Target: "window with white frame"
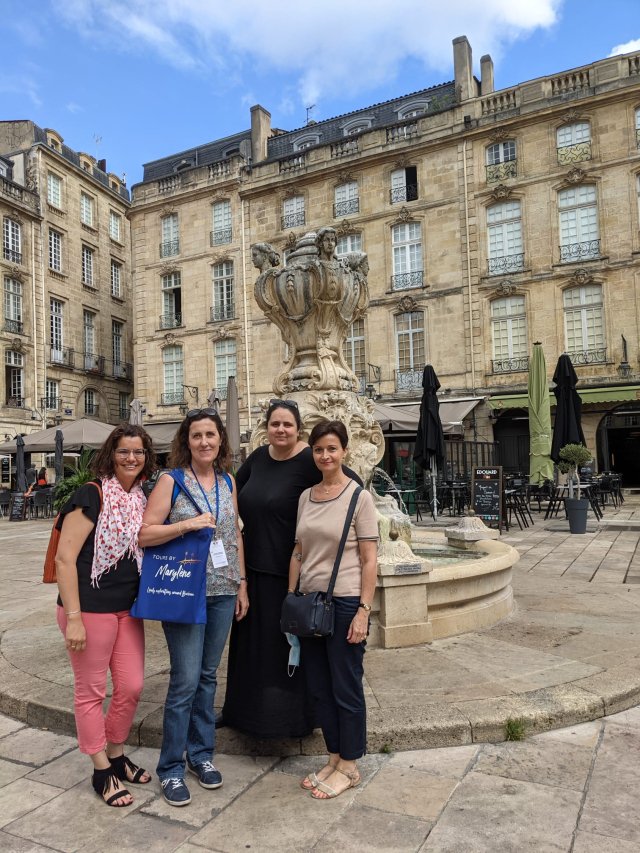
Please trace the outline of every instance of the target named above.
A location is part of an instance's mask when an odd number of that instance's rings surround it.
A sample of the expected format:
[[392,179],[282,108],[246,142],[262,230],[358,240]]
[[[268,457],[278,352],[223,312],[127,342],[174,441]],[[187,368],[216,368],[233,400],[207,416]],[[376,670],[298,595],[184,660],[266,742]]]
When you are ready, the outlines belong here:
[[160,329],[174,328],[182,325],[181,288],[181,274],[177,271],[162,276],[161,282],[162,292],[162,313],[160,319]]
[[24,407],[24,357],[22,353],[10,350],[5,350],[5,375],[6,405],[16,407]]
[[423,264],[421,230],[421,225],[417,222],[409,222],[395,225],[392,229],[393,270],[392,285],[394,290],[423,286]]
[[47,177],[47,202],[55,208],[62,209],[62,179],[57,175],[51,172],[48,172]]
[[342,128],[344,136],[353,136],[361,133],[371,128],[373,123],[373,119],[360,117],[344,124]]
[[23,285],[19,280],[5,275],[4,282],[4,330],[12,334],[23,334]]
[[590,123],[582,121],[564,125],[557,129],[556,136],[558,164],[565,165],[591,159],[591,130]]
[[301,195],[297,195],[284,199],[283,204],[282,229],[293,228],[305,224],[305,198]]
[[334,217],[340,217],[359,212],[359,193],[357,181],[348,181],[335,187],[334,194]]
[[362,233],[352,233],[354,234],[343,235],[338,238],[335,252],[337,257],[341,257],[349,253],[362,251]]
[[121,421],[128,421],[130,416],[130,405],[129,396],[128,392],[124,392],[120,391],[118,396],[119,408],[119,412],[118,416]]
[[230,376],[236,376],[237,364],[236,347],[236,343],[235,339],[229,338],[216,341],[214,345],[215,367],[215,386],[220,397],[226,396],[227,383]]
[[560,191],[558,195],[560,245],[560,262],[567,262],[598,258],[600,254],[600,248],[597,201],[597,193],[595,185],[580,185]]
[[3,258],[13,263],[22,264],[21,228],[21,224],[15,220],[9,217],[4,217],[3,222]]
[[516,140],[507,140],[486,146],[486,174],[487,182],[491,182],[517,176],[516,147]]
[[[422,371],[424,367],[425,357],[425,346],[424,313],[419,311],[401,313],[395,316],[396,364],[398,373]],[[399,390],[402,384],[401,379],[397,384]]]
[[84,352],[85,370],[92,370],[97,369],[96,338],[95,321],[96,317],[95,313],[85,309],[83,312],[83,334]]
[[117,299],[122,299],[122,264],[111,258],[111,296]]
[[293,143],[293,151],[302,151],[314,146],[320,143],[320,134],[311,134],[300,138]]
[[84,244],[82,247],[82,283],[86,286],[93,288],[95,287],[94,276],[94,250]]
[[398,119],[401,120],[416,117],[423,115],[428,111],[430,104],[430,99],[425,99],[427,100],[415,101],[404,105],[404,106],[397,110]]
[[98,416],[98,404],[96,392],[93,388],[88,388],[84,390],[84,414],[90,416]]
[[213,279],[213,303],[211,320],[216,321],[231,319],[235,317],[234,294],[234,273],[232,261],[224,261],[213,265],[212,271]]
[[390,200],[392,204],[395,203],[416,200],[418,196],[417,168],[414,165],[392,171],[390,178],[391,185],[390,194]]
[[232,231],[231,204],[229,200],[222,200],[212,204],[212,221],[213,229],[211,233],[211,246],[218,245],[227,244],[232,241]]
[[364,379],[366,372],[365,345],[365,338],[364,319],[360,318],[352,323],[349,328],[343,346],[343,355],[346,362],[355,374],[360,378]]
[[162,352],[164,391],[162,395],[162,403],[166,405],[181,403],[184,401],[184,394],[183,383],[184,379],[183,360],[183,350],[182,346],[176,345],[165,347]]
[[109,232],[110,238],[118,242],[122,242],[122,217],[114,211],[110,211],[109,216]]
[[94,200],[91,196],[84,192],[80,192],[80,215],[81,223],[92,228],[94,224]]
[[160,257],[169,257],[178,254],[180,249],[179,244],[178,213],[173,213],[162,217],[161,222],[161,233],[162,235],[160,247]]
[[112,319],[112,347],[113,375],[120,378],[125,377],[126,373],[124,347],[124,323],[120,321]]
[[517,200],[510,200],[490,206],[487,210],[488,271],[490,276],[516,272],[524,270],[524,257],[522,236],[521,203]]
[[64,303],[60,300],[51,297],[50,302],[50,343],[51,363],[60,364],[64,363],[63,341],[64,337]]
[[604,322],[602,287],[598,283],[566,289],[563,294],[566,348],[574,363],[581,364],[606,361],[606,344]]
[[57,231],[53,229],[49,229],[49,268],[57,272],[62,272],[62,235]]
[[491,302],[491,317],[493,364],[493,372],[509,372],[528,369],[527,356],[527,332],[524,296],[510,296],[504,298],[496,299]]
[[45,402],[44,409],[56,411],[60,409],[60,385],[59,381],[47,378],[45,382]]

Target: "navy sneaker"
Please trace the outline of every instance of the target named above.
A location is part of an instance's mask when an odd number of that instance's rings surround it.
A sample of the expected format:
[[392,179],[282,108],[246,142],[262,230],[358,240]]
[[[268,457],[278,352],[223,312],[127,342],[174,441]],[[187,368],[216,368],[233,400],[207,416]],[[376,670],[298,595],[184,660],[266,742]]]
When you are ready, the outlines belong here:
[[190,793],[183,778],[169,778],[161,780],[162,791],[164,798],[170,805],[179,807],[188,805],[191,801]]
[[205,761],[204,762],[194,765],[187,761],[187,766],[189,771],[198,777],[199,783],[203,788],[210,789],[215,789],[221,787],[223,783],[222,775],[215,767],[211,761]]

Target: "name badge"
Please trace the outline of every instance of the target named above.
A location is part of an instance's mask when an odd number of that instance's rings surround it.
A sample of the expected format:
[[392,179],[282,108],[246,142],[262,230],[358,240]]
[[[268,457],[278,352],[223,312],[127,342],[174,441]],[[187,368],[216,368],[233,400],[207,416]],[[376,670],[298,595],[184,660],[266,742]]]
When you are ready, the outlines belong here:
[[209,550],[212,562],[214,568],[222,568],[228,566],[228,561],[222,540],[213,538],[211,542]]

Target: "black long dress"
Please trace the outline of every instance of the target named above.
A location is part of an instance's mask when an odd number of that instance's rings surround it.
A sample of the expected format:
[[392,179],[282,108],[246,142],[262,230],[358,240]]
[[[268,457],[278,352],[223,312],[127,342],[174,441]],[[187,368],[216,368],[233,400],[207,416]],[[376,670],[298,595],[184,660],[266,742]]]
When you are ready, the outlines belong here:
[[[311,449],[307,448],[289,459],[278,461],[269,456],[269,446],[262,446],[252,453],[238,471],[237,478],[239,513],[244,525],[243,535],[250,607],[246,618],[233,624],[229,645],[227,689],[223,712],[224,724],[260,738],[303,737],[313,730],[313,718],[306,696],[302,674],[297,670],[290,678],[288,672],[289,645],[279,626],[281,604],[287,592],[289,565],[294,542],[299,497],[303,491],[321,480],[321,475],[313,460]],[[345,468],[345,473],[358,480],[354,473]]]

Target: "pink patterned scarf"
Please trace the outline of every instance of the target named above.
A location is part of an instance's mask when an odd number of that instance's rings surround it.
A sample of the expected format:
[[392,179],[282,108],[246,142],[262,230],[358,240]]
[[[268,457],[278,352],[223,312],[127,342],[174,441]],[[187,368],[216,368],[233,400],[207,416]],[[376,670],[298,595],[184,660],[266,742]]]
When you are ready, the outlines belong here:
[[134,556],[137,562],[139,572],[142,561],[142,551],[138,544],[138,535],[146,503],[146,499],[138,482],[129,492],[125,491],[117,478],[113,476],[102,480],[102,509],[96,523],[94,553],[91,574],[91,586],[98,587],[100,577],[115,567],[119,560],[127,555]]

